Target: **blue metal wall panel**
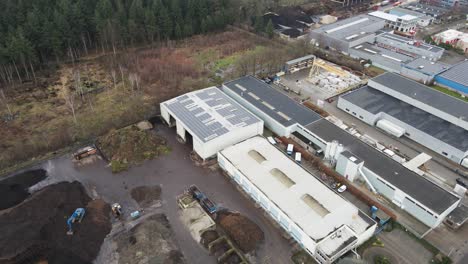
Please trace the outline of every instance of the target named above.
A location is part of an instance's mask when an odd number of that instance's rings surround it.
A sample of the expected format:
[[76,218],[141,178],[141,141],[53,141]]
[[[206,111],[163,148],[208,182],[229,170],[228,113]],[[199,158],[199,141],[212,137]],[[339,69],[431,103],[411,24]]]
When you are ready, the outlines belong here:
[[435,79],[436,82],[441,84],[442,85],[446,86],[459,91],[463,93],[468,94],[468,87],[461,84],[444,78],[440,76],[436,76]]

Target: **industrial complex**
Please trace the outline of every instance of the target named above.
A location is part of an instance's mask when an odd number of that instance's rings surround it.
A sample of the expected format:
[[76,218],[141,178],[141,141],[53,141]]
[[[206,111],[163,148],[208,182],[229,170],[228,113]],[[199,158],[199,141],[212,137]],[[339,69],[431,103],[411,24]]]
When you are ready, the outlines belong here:
[[218,161],[221,168],[226,171],[243,190],[253,199],[312,256],[320,263],[331,263],[348,251],[357,247],[372,236],[378,224],[359,210],[309,173],[262,137],[253,137],[223,150],[218,153]]
[[341,51],[349,53],[350,48],[366,42],[373,42],[376,36],[376,32],[384,28],[385,24],[384,20],[379,18],[367,15],[361,15],[342,20],[332,24],[323,26],[310,32],[310,37],[312,42],[317,44],[322,47],[329,47]]
[[203,160],[215,156],[217,152],[226,147],[253,136],[263,134],[263,121],[255,116],[224,94],[222,91],[215,87],[212,87],[201,90],[185,94],[161,103],[161,114],[165,121],[171,126],[176,126],[178,136],[184,141],[193,141],[193,149]]
[[[223,84],[223,90],[241,104],[265,121],[265,126],[276,134],[289,137],[303,142],[306,149],[314,154],[323,153],[325,159],[335,164],[338,172],[351,181],[360,180],[365,181],[371,190],[381,194],[428,226],[433,227],[439,225],[446,215],[456,208],[460,200],[457,196],[447,191],[394,160],[382,152],[370,146],[366,143],[308,109],[269,85],[261,82],[252,77],[248,76]],[[459,163],[466,153],[462,154],[453,147],[449,156],[454,154],[454,159]],[[247,94],[255,90],[256,97]],[[381,78],[387,78],[388,73]],[[453,144],[457,144],[451,137]],[[406,87],[400,83],[400,87]],[[410,81],[416,85],[418,83]],[[441,112],[441,116],[445,114]]]
[[338,108],[369,124],[374,125],[397,137],[405,136],[460,164],[468,164],[468,123],[464,117],[468,112],[468,103],[444,94],[394,73],[386,73],[370,80],[367,86],[341,96],[338,101]]

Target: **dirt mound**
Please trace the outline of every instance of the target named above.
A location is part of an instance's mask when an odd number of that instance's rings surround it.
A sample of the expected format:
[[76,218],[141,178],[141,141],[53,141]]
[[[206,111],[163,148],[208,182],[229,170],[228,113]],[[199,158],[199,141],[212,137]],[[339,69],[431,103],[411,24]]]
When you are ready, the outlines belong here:
[[175,244],[172,238],[172,231],[169,223],[165,215],[161,214],[156,214],[146,219],[131,229],[122,233],[116,238],[117,250],[119,257],[119,263],[157,263],[178,264],[185,263],[184,257]]
[[161,188],[158,184],[158,186],[142,186],[134,188],[131,191],[131,195],[134,200],[137,201],[140,206],[144,207],[149,206],[155,202],[155,201],[160,199],[161,193]]
[[24,172],[8,178],[0,182],[0,193],[1,197],[0,202],[0,210],[6,209],[14,206],[20,203],[26,199],[29,195],[28,188],[32,186],[46,178],[47,174],[45,170],[40,169],[38,170],[33,170]]
[[163,138],[155,134],[154,131],[142,131],[137,126],[134,125],[117,130],[113,130],[98,139],[97,144],[101,152],[111,163],[112,171],[116,173],[122,171],[127,170],[129,166],[141,163],[145,160],[152,159],[162,154],[166,153],[170,150],[166,145],[166,140]]
[[214,230],[210,230],[203,232],[201,235],[201,239],[200,243],[206,248],[208,248],[208,245],[212,242],[218,238],[219,238],[219,234]]
[[[63,182],[46,187],[29,198],[14,208],[0,212],[0,263],[33,263],[39,260],[47,260],[49,264],[60,263],[69,263],[73,264],[90,263],[97,255],[104,238],[111,231],[110,214],[110,207],[101,200],[92,201],[85,191],[83,186],[79,182],[67,183]],[[66,222],[69,216],[79,207],[83,207],[87,210],[83,222],[73,224],[74,235],[68,237]]]
[[237,245],[240,249],[246,253],[253,251],[256,247],[264,238],[264,234],[260,227],[252,221],[246,217],[238,213],[223,212],[218,215],[218,221],[221,226],[229,236]]

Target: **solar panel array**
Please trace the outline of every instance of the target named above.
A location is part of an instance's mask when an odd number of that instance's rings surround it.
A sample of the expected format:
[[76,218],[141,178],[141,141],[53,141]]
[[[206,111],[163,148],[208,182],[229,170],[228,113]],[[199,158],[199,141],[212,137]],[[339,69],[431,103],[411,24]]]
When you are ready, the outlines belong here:
[[236,129],[237,128],[251,125],[261,121],[256,117],[231,99],[216,87],[212,87],[206,89],[189,93],[172,99],[163,103],[173,114],[175,118],[179,120],[186,125],[188,129],[192,131],[201,141],[206,142]]

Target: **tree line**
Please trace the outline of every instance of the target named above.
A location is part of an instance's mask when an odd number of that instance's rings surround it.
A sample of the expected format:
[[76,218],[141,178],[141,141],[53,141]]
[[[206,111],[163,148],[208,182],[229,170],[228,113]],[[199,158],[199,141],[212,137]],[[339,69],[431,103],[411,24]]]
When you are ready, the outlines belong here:
[[0,83],[11,83],[14,79],[35,78],[35,67],[52,62],[59,62],[63,60],[72,61],[92,51],[100,50],[114,52],[119,49],[137,45],[187,37],[195,34],[199,34],[222,29],[227,25],[234,22],[239,11],[236,0],[1,0],[0,8]]

